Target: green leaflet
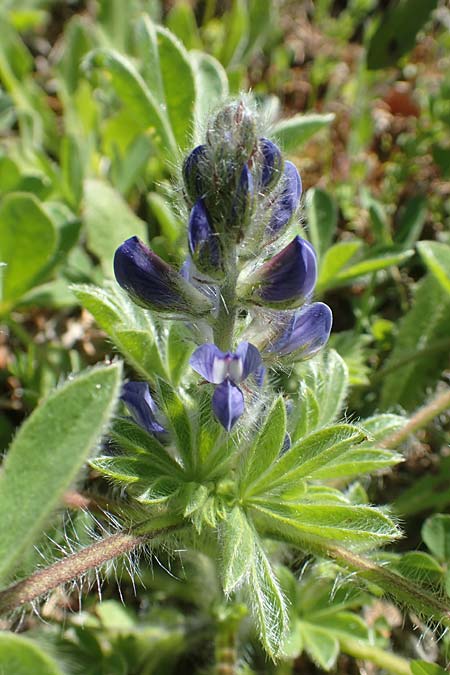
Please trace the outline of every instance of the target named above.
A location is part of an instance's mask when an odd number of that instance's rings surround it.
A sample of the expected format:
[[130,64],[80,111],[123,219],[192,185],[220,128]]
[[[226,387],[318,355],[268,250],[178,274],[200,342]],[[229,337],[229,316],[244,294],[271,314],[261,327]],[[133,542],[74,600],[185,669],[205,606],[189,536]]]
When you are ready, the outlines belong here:
[[363,249],[361,240],[340,242],[334,245],[325,252],[320,269],[316,292],[321,293],[332,288],[346,285],[359,278],[367,276],[394,265],[398,265],[413,255],[413,251],[391,247],[387,250],[382,250],[374,255],[369,254],[367,248]]
[[10,575],[28,549],[42,532],[65,491],[71,484],[101,436],[113,412],[119,392],[121,381],[121,363],[116,363],[110,366],[97,368],[84,372],[55,391],[34,411],[20,429],[7,454],[0,479],[0,508],[3,515],[0,524],[0,576],[4,581]]
[[142,239],[146,239],[146,224],[136,216],[118,192],[108,184],[99,180],[87,180],[84,187],[84,219],[87,236],[88,249],[100,259],[103,271],[106,276],[111,277],[113,273],[113,260],[116,249],[127,239],[135,235]]
[[314,663],[325,670],[329,670],[335,665],[339,652],[339,643],[336,637],[330,634],[326,629],[307,623],[300,622],[299,628],[303,639],[304,647],[306,651]]
[[150,458],[153,463],[158,464],[160,472],[165,473],[169,475],[176,474],[181,476],[183,472],[182,468],[168,453],[166,449],[158,440],[154,435],[150,434],[131,420],[121,417],[116,419],[110,434],[113,440],[123,449],[131,454],[146,455]]
[[8,266],[4,269],[3,286],[3,301],[16,301],[27,291],[41,281],[52,265],[57,244],[57,234],[55,226],[43,209],[38,200],[33,195],[22,193],[12,193],[3,198],[0,208],[0,260]]
[[226,595],[232,593],[242,582],[249,572],[253,561],[255,545],[255,534],[253,529],[249,524],[245,513],[238,507],[234,507],[225,520],[220,529],[220,537],[221,547],[220,551],[223,589]]
[[90,311],[101,328],[106,331],[122,354],[140,376],[152,382],[156,376],[168,378],[168,374],[162,359],[162,345],[158,338],[156,328],[152,321],[150,313],[133,304],[114,282],[106,282],[104,289],[88,285],[76,285],[71,288],[84,307]]
[[415,43],[417,33],[430,17],[431,13],[437,6],[437,0],[400,0],[386,10],[377,29],[370,39],[367,50],[367,67],[372,70],[394,65],[398,59],[412,49]]
[[175,153],[175,140],[169,123],[159,103],[129,59],[110,49],[97,49],[87,55],[84,66],[87,71],[96,68],[103,70],[109,75],[111,85],[123,105],[134,120],[136,127],[136,132],[146,130],[150,137],[160,149],[164,149],[168,159]]
[[274,126],[272,133],[279,141],[283,151],[293,151],[308,140],[318,131],[329,126],[334,119],[334,114],[317,114],[313,113],[305,115],[296,115],[287,120],[281,121]]
[[450,298],[443,293],[442,285],[433,275],[428,274],[417,286],[413,304],[408,313],[404,315],[400,322],[394,348],[380,374],[386,371],[382,381],[381,400],[381,408],[388,409],[394,406],[401,406],[410,411],[423,401],[423,393],[427,386],[432,386],[440,375],[444,366],[444,359],[448,353],[450,326]]
[[278,539],[297,544],[301,547],[307,545],[308,540],[316,541],[321,540],[336,542],[345,542],[346,547],[354,547],[360,550],[371,548],[387,543],[399,537],[399,531],[392,520],[385,513],[372,507],[348,505],[336,503],[330,504],[317,503],[281,504],[277,501],[264,503],[252,505],[256,516],[261,518],[257,522],[270,536],[274,536]]
[[265,649],[269,656],[274,659],[283,649],[283,643],[287,635],[288,621],[286,602],[275,574],[259,540],[255,538],[254,545],[254,554],[251,562],[248,579],[245,590],[251,610],[257,625],[260,638]]
[[243,455],[241,463],[238,470],[241,476],[240,484],[242,493],[255,482],[258,482],[258,478],[268,470],[279,455],[283,444],[286,433],[286,413],[283,399],[281,396],[276,399],[266,417],[264,423],[257,436],[255,441]]
[[[328,425],[338,419],[344,405],[347,394],[349,380],[348,369],[344,361],[335,350],[327,350],[298,368],[299,374],[316,398],[318,409],[317,419],[314,412],[315,425],[311,430]],[[300,397],[295,410],[301,409],[302,401]],[[290,416],[295,420],[295,412]],[[314,404],[308,404],[314,409]],[[314,420],[310,419],[309,424]]]
[[179,454],[187,468],[191,467],[194,460],[193,441],[193,435],[190,417],[186,405],[173,387],[162,379],[158,379],[156,384],[157,394],[157,400],[163,414],[166,416],[169,428],[172,432]]
[[433,241],[422,241],[417,244],[417,248],[429,270],[441,284],[446,293],[450,295],[450,245]]
[[447,671],[442,668],[438,665],[427,661],[419,660],[413,660],[410,665],[411,669],[413,675],[446,675]]
[[312,243],[320,259],[324,254],[331,244],[336,231],[338,214],[336,203],[327,192],[319,188],[313,188],[308,190],[306,200],[307,218],[309,229],[309,235]]
[[2,632],[0,635],[0,672],[13,675],[30,675],[31,672],[34,675],[64,675],[56,661],[41,648],[40,645],[25,637],[12,633]]
[[197,133],[196,142],[201,143],[201,134],[199,133],[206,121],[207,117],[228,95],[228,78],[225,70],[221,64],[215,58],[200,51],[193,50],[188,54],[194,70],[196,81],[197,94],[195,115],[196,119],[195,129]]
[[422,536],[423,540],[431,552],[439,561],[446,562],[450,561],[450,515],[446,514],[435,514],[426,520],[422,528]]
[[162,77],[165,101],[168,116],[177,146],[184,150],[189,147],[193,128],[195,103],[197,94],[194,73],[187,51],[179,40],[168,30],[157,25],[156,32],[159,55],[159,61]]
[[360,428],[350,425],[342,425],[333,426],[314,432],[298,442],[255,480],[247,491],[247,496],[259,494],[297,482],[304,478],[310,478],[317,471],[342,455],[352,446],[364,440],[366,436]]
[[289,417],[290,427],[292,443],[299,440],[317,428],[319,421],[320,413],[319,404],[313,390],[307,386],[303,379],[300,383],[297,400],[294,405],[294,409]]

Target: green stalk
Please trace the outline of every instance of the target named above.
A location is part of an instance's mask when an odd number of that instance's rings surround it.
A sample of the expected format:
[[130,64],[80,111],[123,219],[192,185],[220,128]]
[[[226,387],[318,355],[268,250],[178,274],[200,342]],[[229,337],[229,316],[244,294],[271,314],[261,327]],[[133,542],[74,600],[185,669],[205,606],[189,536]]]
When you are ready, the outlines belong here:
[[150,540],[162,536],[178,529],[182,526],[179,520],[172,519],[172,523],[167,519],[156,518],[153,520],[142,523],[131,533],[122,532],[105,538],[59,561],[0,592],[0,615],[31,602],[61,585],[80,577],[91,569],[95,569],[107,562],[117,557],[130,552],[145,544]]
[[361,642],[352,638],[340,637],[339,640],[341,651],[357,659],[366,660],[370,661],[381,668],[395,675],[413,675],[408,660],[395,655],[376,646],[370,645],[366,642]]
[[226,278],[224,283],[220,287],[220,302],[218,315],[214,327],[214,341],[217,347],[223,351],[231,350],[233,346],[233,339],[237,308],[236,297],[236,283],[237,275],[235,246],[230,244],[232,248],[232,252],[229,256],[225,266],[226,272]]
[[355,571],[364,579],[379,586],[385,593],[400,604],[412,609],[420,615],[432,620],[438,621],[444,625],[450,627],[450,607],[449,603],[437,596],[430,593],[419,585],[363,556],[338,546],[308,542],[304,545],[313,553],[332,559],[351,571]]
[[425,406],[419,409],[400,430],[385,438],[381,443],[381,447],[392,449],[397,447],[413,433],[418,430],[424,427],[436,417],[450,408],[450,388],[438,395],[435,399]]

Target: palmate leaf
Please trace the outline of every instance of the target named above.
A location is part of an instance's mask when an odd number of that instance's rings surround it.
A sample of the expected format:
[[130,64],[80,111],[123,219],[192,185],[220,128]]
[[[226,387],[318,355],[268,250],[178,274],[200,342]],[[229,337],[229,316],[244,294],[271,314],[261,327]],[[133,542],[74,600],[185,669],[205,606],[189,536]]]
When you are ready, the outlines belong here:
[[258,504],[254,503],[252,508],[258,528],[270,536],[307,548],[308,540],[315,542],[319,540],[326,542],[345,542],[346,546],[360,550],[369,549],[389,542],[399,537],[400,533],[392,519],[380,510],[373,507],[338,504],[305,503],[291,504],[281,504],[276,501],[262,501]]
[[252,484],[247,483],[244,494],[248,498],[270,492],[276,489],[286,489],[302,479],[314,477],[315,472],[345,453],[354,445],[366,439],[365,433],[359,428],[355,426],[342,424],[329,427],[312,433],[294,445],[262,474],[256,476]]

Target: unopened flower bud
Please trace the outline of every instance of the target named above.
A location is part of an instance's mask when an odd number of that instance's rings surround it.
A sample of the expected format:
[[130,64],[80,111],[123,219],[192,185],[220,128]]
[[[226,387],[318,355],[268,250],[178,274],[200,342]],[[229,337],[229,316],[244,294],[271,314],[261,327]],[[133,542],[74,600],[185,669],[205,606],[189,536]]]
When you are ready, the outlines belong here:
[[247,162],[255,148],[257,140],[254,116],[250,109],[241,101],[231,103],[224,107],[211,121],[207,129],[207,141],[216,157],[224,157],[233,158],[237,164],[242,164]]
[[211,225],[208,212],[202,199],[198,199],[191,210],[188,229],[188,242],[191,255],[198,270],[214,278],[219,278],[223,275],[221,242],[218,233],[214,231]]
[[301,306],[310,295],[313,290],[317,276],[317,264],[316,257],[313,247],[305,240],[297,236],[288,245],[277,254],[265,262],[252,264],[242,271],[238,279],[237,291],[240,298],[252,303],[277,309],[291,309]]
[[213,307],[212,303],[180,274],[141,242],[138,237],[134,236],[124,242],[116,251],[114,259],[114,272],[119,285],[124,289],[135,303],[145,308],[172,316],[201,316],[209,314]]
[[325,303],[317,302],[296,311],[285,321],[281,321],[278,326],[278,330],[264,350],[264,354],[276,357],[287,357],[293,362],[310,358],[323,348],[329,338],[332,325],[332,311]]
[[269,234],[279,233],[287,224],[298,206],[302,191],[302,185],[299,173],[295,165],[287,160],[284,165],[284,172],[281,181],[281,191],[273,203],[271,217],[268,226],[268,230]]
[[274,188],[282,174],[283,161],[280,149],[271,141],[265,138],[259,138],[258,147],[262,157],[261,180],[261,188],[264,190],[269,190]]
[[204,197],[211,183],[211,163],[208,156],[208,149],[206,145],[199,145],[188,155],[183,164],[182,173],[187,194],[192,203],[195,203],[199,198]]

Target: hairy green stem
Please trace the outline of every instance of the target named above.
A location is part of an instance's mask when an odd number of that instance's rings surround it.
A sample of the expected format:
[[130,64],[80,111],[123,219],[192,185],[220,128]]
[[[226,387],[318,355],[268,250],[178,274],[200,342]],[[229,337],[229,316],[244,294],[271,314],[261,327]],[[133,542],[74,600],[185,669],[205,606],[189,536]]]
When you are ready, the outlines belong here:
[[434,595],[413,582],[361,555],[335,545],[315,544],[306,543],[306,547],[312,552],[324,557],[331,558],[351,571],[355,571],[363,578],[378,585],[385,593],[399,603],[410,608],[429,619],[437,621],[450,628],[450,607],[449,603]]
[[232,349],[233,338],[236,315],[236,282],[237,276],[235,251],[233,246],[233,253],[229,256],[226,268],[226,278],[220,289],[219,312],[214,327],[214,343],[223,351],[227,351]]
[[392,449],[398,447],[402,442],[406,440],[409,435],[424,427],[438,415],[450,408],[450,388],[439,395],[431,402],[417,411],[401,429],[384,439],[381,444],[382,447]]
[[395,675],[411,675],[411,669],[408,660],[393,654],[376,646],[367,644],[367,642],[362,642],[352,638],[340,637],[339,640],[341,651],[355,658],[370,661],[381,668]]
[[63,584],[80,577],[88,571],[99,567],[110,560],[134,550],[153,539],[179,528],[179,524],[159,525],[160,519],[151,528],[150,521],[142,524],[136,533],[119,533],[105,538],[59,561],[0,592],[0,614],[6,613],[25,604],[33,601],[46,593]]

